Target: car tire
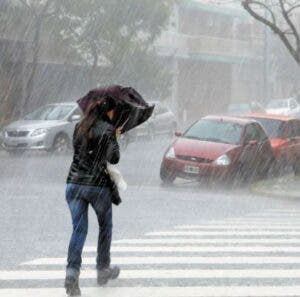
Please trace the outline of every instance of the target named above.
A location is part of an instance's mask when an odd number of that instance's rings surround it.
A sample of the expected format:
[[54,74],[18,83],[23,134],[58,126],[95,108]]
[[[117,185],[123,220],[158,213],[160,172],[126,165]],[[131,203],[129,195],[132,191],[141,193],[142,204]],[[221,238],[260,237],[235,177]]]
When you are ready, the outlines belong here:
[[166,185],[170,185],[175,181],[176,177],[176,176],[175,172],[170,171],[165,169],[165,168],[162,167],[160,170],[160,178],[162,182],[162,184]]
[[19,156],[22,156],[25,152],[25,150],[9,150],[8,153],[10,156],[15,156],[13,157],[17,156],[15,157]]
[[51,150],[52,153],[57,155],[61,155],[65,154],[69,151],[70,145],[70,141],[67,135],[63,134],[58,134],[55,138],[53,142],[53,144]]

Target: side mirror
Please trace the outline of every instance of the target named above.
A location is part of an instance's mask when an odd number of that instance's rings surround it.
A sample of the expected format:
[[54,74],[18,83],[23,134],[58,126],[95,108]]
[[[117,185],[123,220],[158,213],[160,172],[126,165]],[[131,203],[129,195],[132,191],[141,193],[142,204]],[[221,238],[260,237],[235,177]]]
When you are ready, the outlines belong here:
[[176,137],[180,137],[184,134],[182,132],[176,131],[175,134]]
[[79,115],[72,115],[70,119],[71,122],[79,121],[81,118],[81,116]]

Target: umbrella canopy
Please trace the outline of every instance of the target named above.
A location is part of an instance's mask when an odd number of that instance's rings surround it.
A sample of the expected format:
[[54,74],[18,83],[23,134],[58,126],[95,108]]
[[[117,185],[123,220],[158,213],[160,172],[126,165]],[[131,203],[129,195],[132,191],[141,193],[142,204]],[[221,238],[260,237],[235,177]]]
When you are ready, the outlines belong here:
[[89,105],[100,98],[106,98],[108,97],[114,99],[116,103],[115,115],[113,123],[116,127],[122,127],[122,133],[126,132],[143,123],[150,118],[153,112],[155,105],[149,105],[138,92],[134,89],[130,87],[123,87],[118,85],[108,86],[109,87],[97,88],[89,91],[87,95],[79,99],[77,102],[84,113],[88,110]]

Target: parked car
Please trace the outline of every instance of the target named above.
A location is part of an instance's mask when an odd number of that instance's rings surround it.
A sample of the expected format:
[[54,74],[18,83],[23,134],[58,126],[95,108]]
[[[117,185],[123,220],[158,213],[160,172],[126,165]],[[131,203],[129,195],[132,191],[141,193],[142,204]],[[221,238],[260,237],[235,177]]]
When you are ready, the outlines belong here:
[[292,117],[276,115],[266,114],[249,114],[247,117],[255,120],[259,122],[265,130],[271,142],[271,144],[276,161],[276,169],[278,170],[283,169],[289,166],[293,167],[296,175],[300,175],[300,120]]
[[51,104],[43,106],[31,113],[27,115],[22,119],[10,124],[3,129],[3,146],[6,151],[13,154],[22,153],[27,150],[43,150],[58,153],[63,153],[67,151],[70,145],[75,125],[81,118],[82,114],[76,103],[60,103],[56,104]]
[[252,102],[236,102],[230,103],[227,107],[226,114],[231,115],[240,115],[252,112],[265,112],[265,110],[261,104],[255,101],[250,101]]
[[236,178],[241,177],[242,179],[256,177],[267,174],[273,160],[273,154],[270,142],[265,132],[259,123],[251,119],[247,119],[223,116],[206,116],[195,123],[183,134],[177,132],[178,139],[172,143],[165,153],[161,164],[160,175],[162,181],[166,183],[171,183],[178,177],[189,179],[214,179],[224,181],[232,181]]
[[136,135],[136,137],[142,136],[146,136],[152,139],[156,135],[161,134],[165,134],[174,135],[177,128],[177,123],[176,118],[173,112],[165,106],[159,102],[155,101],[149,103],[151,104],[155,104],[155,106],[153,114],[148,121],[134,129],[133,131]]
[[296,98],[291,97],[293,98],[280,99],[272,100],[267,104],[266,109],[267,113],[274,114],[275,114],[298,117],[300,116],[300,106]]

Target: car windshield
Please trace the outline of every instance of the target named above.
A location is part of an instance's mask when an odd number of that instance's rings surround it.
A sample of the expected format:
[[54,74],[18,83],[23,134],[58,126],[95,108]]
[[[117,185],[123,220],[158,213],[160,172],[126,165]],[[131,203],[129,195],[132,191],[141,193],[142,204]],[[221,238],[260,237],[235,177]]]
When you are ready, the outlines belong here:
[[222,143],[234,144],[238,144],[240,143],[242,131],[243,127],[237,123],[227,122],[220,120],[202,119],[189,128],[184,135],[184,137],[206,141]]
[[270,119],[260,118],[256,118],[252,117],[252,118],[260,123],[264,129],[266,133],[269,138],[282,138],[283,136],[284,122],[280,120]]
[[268,103],[267,106],[268,109],[279,108],[288,108],[288,101],[283,99],[284,100],[273,100]]
[[73,106],[69,105],[46,105],[48,106],[44,106],[29,114],[23,119],[27,120],[61,120],[65,118],[74,108]]
[[241,112],[246,112],[250,111],[250,108],[248,103],[233,103],[235,104],[230,104],[227,109],[228,111],[228,112],[232,113]]

